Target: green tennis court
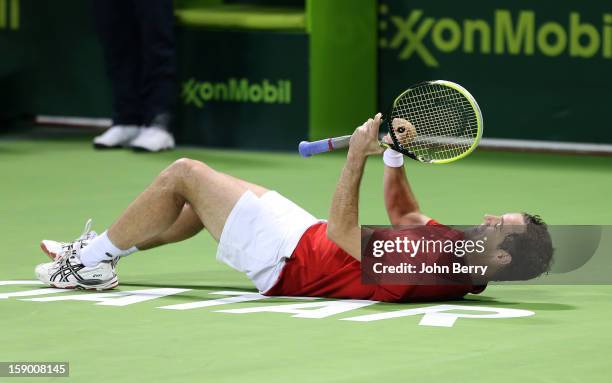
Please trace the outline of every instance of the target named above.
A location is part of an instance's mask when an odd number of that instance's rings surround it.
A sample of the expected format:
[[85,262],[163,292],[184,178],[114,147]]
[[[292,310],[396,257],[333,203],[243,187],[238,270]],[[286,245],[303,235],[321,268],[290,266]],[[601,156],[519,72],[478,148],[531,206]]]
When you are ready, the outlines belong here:
[[[42,238],[69,240],[78,235],[86,218],[94,218],[94,229],[102,230],[163,168],[179,157],[189,157],[206,162],[212,167],[275,189],[320,217],[325,217],[343,160],[343,154],[300,159],[297,154],[189,149],[154,155],[141,155],[123,151],[93,152],[89,140],[0,140],[0,231],[3,237],[0,264],[0,360],[8,361],[69,361],[70,381],[157,382],[203,381],[208,382],[356,382],[389,381],[609,382],[612,336],[610,323],[612,286],[490,286],[481,296],[470,295],[463,301],[416,304],[373,304],[351,309],[350,305],[323,306],[324,299],[307,300],[283,298],[257,299],[233,303],[228,298],[257,293],[244,276],[215,261],[215,243],[206,233],[182,243],[132,255],[117,265],[121,286],[112,292],[97,293],[73,291],[36,295],[48,289],[34,283],[33,266],[47,260],[37,246]],[[539,213],[551,224],[611,224],[609,192],[612,188],[612,158],[476,151],[470,158],[444,167],[409,162],[407,172],[424,212],[444,223],[477,223],[483,213],[526,210]],[[387,224],[382,197],[382,160],[370,158],[362,188],[360,222],[370,224]],[[342,320],[403,310],[435,307],[445,304],[462,306],[452,310],[458,317],[442,326],[425,320],[427,313],[370,321]],[[531,311],[529,317],[487,318],[482,308]],[[179,310],[167,307],[199,302],[202,307]],[[323,314],[325,307],[342,307],[341,312]],[[218,311],[263,308],[265,312]]]

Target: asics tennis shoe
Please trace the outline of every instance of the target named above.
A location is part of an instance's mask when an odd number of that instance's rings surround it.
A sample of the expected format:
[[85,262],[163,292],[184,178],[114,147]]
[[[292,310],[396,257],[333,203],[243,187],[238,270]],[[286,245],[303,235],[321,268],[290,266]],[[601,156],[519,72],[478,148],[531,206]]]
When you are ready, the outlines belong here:
[[105,290],[115,288],[118,284],[118,279],[115,268],[117,262],[119,258],[112,260],[104,261],[93,267],[87,267],[82,264],[80,260],[80,254],[83,248],[85,248],[91,239],[95,238],[96,234],[90,230],[92,220],[88,220],[85,226],[85,230],[81,236],[73,242],[67,243],[46,240],[41,243],[41,248],[55,261],[38,265],[35,269],[35,273],[38,280],[51,287],[69,289],[78,288],[92,290]]
[[66,289],[106,290],[114,288],[119,284],[113,261],[104,261],[93,267],[86,267],[80,263],[79,255],[67,255],[70,253],[64,253],[59,259],[53,262],[38,265],[34,271],[38,280],[51,287]]
[[89,219],[86,223],[83,231],[80,237],[71,242],[63,242],[51,240],[42,240],[40,244],[41,249],[47,256],[53,260],[56,260],[59,255],[67,251],[71,251],[75,249],[81,249],[97,236],[96,232],[91,230],[92,219]]

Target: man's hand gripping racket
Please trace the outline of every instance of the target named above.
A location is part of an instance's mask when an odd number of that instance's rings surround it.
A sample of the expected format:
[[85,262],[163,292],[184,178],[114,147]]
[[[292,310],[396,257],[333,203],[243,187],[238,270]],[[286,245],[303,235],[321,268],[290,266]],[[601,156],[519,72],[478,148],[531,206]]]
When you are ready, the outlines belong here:
[[384,150],[383,144],[379,140],[379,130],[382,119],[382,114],[378,113],[374,118],[367,121],[364,124],[357,128],[353,134],[349,136],[349,152],[352,154],[365,157],[382,153]]
[[[384,123],[389,132],[388,136],[378,144],[383,148],[390,148],[420,162],[433,163],[449,163],[468,156],[477,146],[482,136],[483,120],[480,109],[476,101],[468,91],[459,85],[448,81],[438,80],[418,84],[406,90],[394,100],[390,114]],[[304,157],[348,147],[353,144],[352,135],[311,142],[302,141],[299,146],[299,152]]]

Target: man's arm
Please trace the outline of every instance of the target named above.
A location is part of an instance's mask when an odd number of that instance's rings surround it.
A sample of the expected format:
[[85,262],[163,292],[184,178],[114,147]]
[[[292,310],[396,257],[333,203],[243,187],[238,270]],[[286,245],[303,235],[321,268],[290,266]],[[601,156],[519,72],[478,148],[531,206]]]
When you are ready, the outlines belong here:
[[406,225],[425,224],[431,219],[420,212],[419,205],[406,177],[404,166],[397,167],[393,167],[385,165],[384,174],[384,193],[385,205],[390,221],[392,225]]
[[374,120],[370,119],[363,125],[356,129],[351,138],[348,155],[334,194],[328,220],[327,234],[328,238],[356,259],[361,260],[361,236],[358,218],[359,190],[367,156],[382,152],[378,143],[378,132],[382,115],[377,114]]
[[366,157],[349,153],[334,194],[328,220],[327,233],[328,238],[356,259],[361,260],[360,235],[360,227],[358,223],[358,214],[359,192],[360,184],[364,169]]

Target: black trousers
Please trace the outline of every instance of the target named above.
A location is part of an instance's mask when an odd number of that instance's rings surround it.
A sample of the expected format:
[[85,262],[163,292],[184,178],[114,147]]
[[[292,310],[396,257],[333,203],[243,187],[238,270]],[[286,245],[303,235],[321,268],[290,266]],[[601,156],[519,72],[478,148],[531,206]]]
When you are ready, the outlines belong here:
[[107,70],[111,83],[113,99],[113,124],[118,125],[169,125],[168,119],[172,114],[177,95],[173,0],[94,0],[94,10],[96,26],[104,52]]

